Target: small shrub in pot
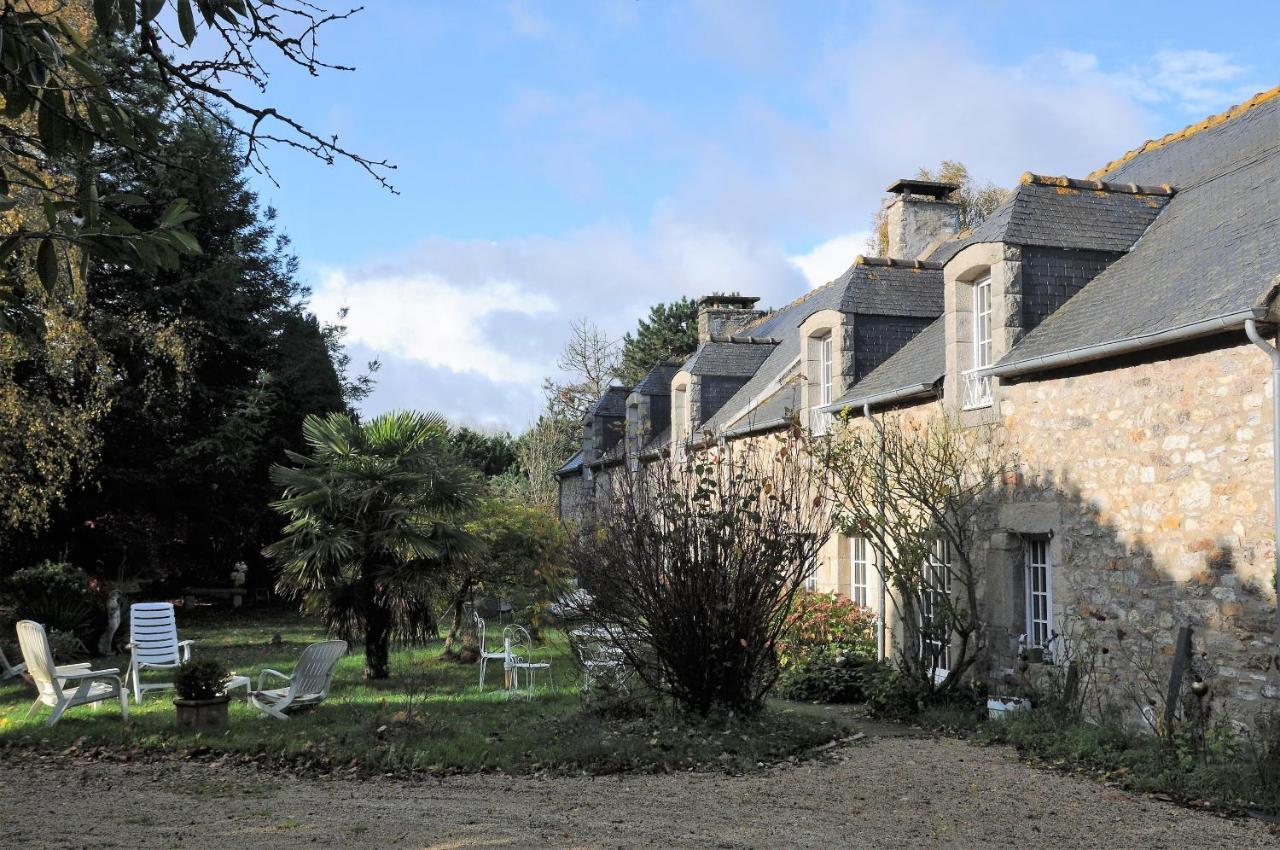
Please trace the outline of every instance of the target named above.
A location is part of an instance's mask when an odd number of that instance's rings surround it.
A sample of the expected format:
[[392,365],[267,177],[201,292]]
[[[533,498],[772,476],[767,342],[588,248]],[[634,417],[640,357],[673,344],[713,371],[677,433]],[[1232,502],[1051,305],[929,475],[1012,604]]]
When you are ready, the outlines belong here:
[[177,671],[174,684],[178,696],[174,701],[177,711],[177,725],[180,730],[202,732],[219,731],[227,726],[229,697],[226,693],[226,682],[230,675],[227,665],[220,660],[205,659],[185,662]]

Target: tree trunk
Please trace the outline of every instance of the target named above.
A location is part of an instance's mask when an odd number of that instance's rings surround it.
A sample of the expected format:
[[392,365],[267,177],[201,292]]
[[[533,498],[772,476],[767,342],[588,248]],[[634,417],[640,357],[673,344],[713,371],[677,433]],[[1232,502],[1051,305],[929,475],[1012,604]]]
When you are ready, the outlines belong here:
[[461,636],[465,627],[464,616],[465,604],[471,588],[471,580],[466,580],[461,585],[450,601],[451,621],[450,629],[445,641],[442,654],[448,657],[455,656],[465,643]]
[[389,640],[391,625],[391,611],[377,598],[376,585],[371,576],[361,581],[366,630],[364,679],[384,679],[389,677]]
[[99,638],[98,647],[98,654],[102,656],[112,655],[114,647],[114,637],[121,624],[122,614],[119,590],[114,590],[109,593],[106,606],[107,614],[106,628]]

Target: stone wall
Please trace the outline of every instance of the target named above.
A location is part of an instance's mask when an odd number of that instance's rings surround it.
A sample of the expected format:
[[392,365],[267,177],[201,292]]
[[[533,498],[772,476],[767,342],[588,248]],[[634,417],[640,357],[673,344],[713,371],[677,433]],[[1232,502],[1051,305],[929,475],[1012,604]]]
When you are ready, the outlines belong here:
[[1021,478],[1005,496],[996,533],[1047,530],[1017,526],[1051,524],[1057,546],[1053,583],[1055,619],[1085,621],[1119,658],[1111,664],[1112,687],[1121,692],[1135,671],[1124,664],[1155,666],[1166,676],[1179,626],[1192,626],[1205,669],[1213,672],[1212,691],[1227,711],[1245,721],[1265,697],[1279,697],[1273,569],[1272,456],[1268,362],[1255,348],[1243,344],[1083,374],[1004,386],[1000,406],[1001,420],[1021,459]]

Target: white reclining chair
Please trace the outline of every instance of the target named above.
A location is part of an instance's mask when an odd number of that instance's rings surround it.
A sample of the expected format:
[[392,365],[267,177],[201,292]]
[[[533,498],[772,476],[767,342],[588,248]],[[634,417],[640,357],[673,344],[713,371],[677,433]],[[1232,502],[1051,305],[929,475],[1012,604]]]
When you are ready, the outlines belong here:
[[[249,694],[250,703],[265,714],[280,720],[288,720],[286,711],[293,708],[317,705],[326,698],[330,690],[334,669],[338,661],[346,654],[348,646],[344,640],[330,640],[312,644],[305,648],[291,676],[272,669],[265,669],[259,674],[258,689]],[[286,688],[264,689],[265,681],[269,674],[289,682]]]
[[91,670],[89,664],[79,664],[56,666],[44,626],[25,619],[17,624],[19,642],[28,671],[37,686],[38,697],[27,712],[27,717],[41,703],[54,708],[46,724],[51,726],[57,723],[67,708],[92,703],[96,707],[102,701],[115,697],[119,699],[122,718],[128,718],[128,695],[122,684],[119,669]]
[[131,681],[136,703],[141,703],[142,695],[145,691],[172,688],[173,682],[142,683],[139,672],[146,669],[173,670],[191,658],[192,640],[179,641],[177,631],[174,607],[171,603],[137,603],[130,606],[130,642],[128,647],[131,652],[130,668],[126,676],[126,685]]

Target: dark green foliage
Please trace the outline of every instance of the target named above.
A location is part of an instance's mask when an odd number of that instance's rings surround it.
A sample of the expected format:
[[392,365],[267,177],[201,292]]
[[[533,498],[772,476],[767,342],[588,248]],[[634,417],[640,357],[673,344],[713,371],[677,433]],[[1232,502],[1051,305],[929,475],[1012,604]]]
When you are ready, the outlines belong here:
[[867,680],[878,675],[874,661],[866,657],[833,650],[814,651],[781,672],[777,685],[777,695],[783,699],[836,704],[865,702],[867,698]]
[[485,476],[490,477],[502,475],[519,469],[519,460],[516,440],[507,432],[484,433],[465,426],[459,426],[451,431],[450,442],[455,452]]
[[634,336],[629,332],[624,335],[622,358],[619,377],[625,386],[634,386],[653,367],[672,357],[686,357],[697,349],[697,324],[698,304],[696,300],[685,297],[675,302],[657,304],[650,309],[648,319],[640,319]]
[[302,599],[306,608],[322,616],[331,633],[350,641],[364,637],[367,679],[387,678],[390,639],[418,644],[434,634],[433,600],[460,560],[476,555],[479,543],[463,527],[466,512],[474,506],[479,490],[476,474],[450,450],[448,423],[438,415],[393,411],[362,424],[345,414],[306,417],[303,428],[310,454],[288,452],[291,466],[274,465],[270,477],[283,494],[272,506],[288,520],[284,537],[266,549],[281,567],[280,591]]
[[[95,147],[151,165],[164,165],[163,128],[177,116],[212,121],[245,144],[250,162],[262,168],[261,147],[277,141],[331,163],[338,157],[355,163],[384,185],[387,166],[341,148],[335,136],[319,136],[274,108],[258,108],[246,102],[244,89],[263,88],[271,75],[263,63],[269,55],[312,72],[341,66],[323,63],[315,56],[316,34],[325,24],[348,15],[328,15],[310,3],[273,0],[196,0],[195,6],[221,48],[188,52],[199,31],[190,0],[172,0],[182,39],[155,19],[166,0],[94,0],[90,17],[85,3],[4,3],[0,10],[0,86],[6,119],[0,126],[0,208],[40,212],[11,221],[0,254],[4,258],[26,245],[40,282],[51,291],[81,254],[150,271],[176,268],[179,257],[199,252],[201,245],[183,226],[196,216],[183,198],[155,208],[151,224],[141,229],[105,207],[114,194],[98,183],[108,172],[96,169],[63,170],[66,160],[89,157]],[[136,105],[134,91],[162,78],[161,113]],[[112,73],[103,70],[113,48],[125,43],[133,59]]]
[[984,711],[987,696],[985,684],[968,680],[947,691],[939,691],[925,687],[917,677],[903,673],[898,667],[885,662],[878,662],[863,671],[863,684],[865,689],[867,708],[877,717],[903,721],[914,720],[924,712],[932,710],[951,710],[976,716]]
[[184,662],[175,673],[174,682],[175,690],[179,698],[189,700],[208,700],[225,695],[225,683],[230,674],[227,664],[219,659],[200,659]]
[[267,504],[276,494],[268,479],[268,468],[288,450],[301,448],[301,422],[307,414],[345,410],[344,377],[334,365],[341,353],[337,329],[324,327],[305,311],[296,258],[288,253],[288,239],[276,231],[274,210],[261,208],[250,190],[236,143],[214,126],[185,123],[164,132],[163,143],[169,165],[140,168],[129,157],[102,163],[112,191],[155,201],[150,206],[109,206],[142,227],[153,209],[176,197],[189,197],[202,214],[190,227],[206,248],[200,255],[184,258],[175,270],[150,273],[100,260],[91,261],[88,317],[92,332],[115,366],[110,411],[99,427],[104,448],[90,486],[71,494],[65,511],[33,549],[34,553],[66,551],[76,561],[111,579],[134,577],[203,585],[224,585],[236,560],[260,567],[259,552],[279,528]]
[[1080,721],[1064,724],[1033,709],[985,726],[984,739],[1012,744],[1032,759],[1074,771],[1088,770],[1132,790],[1171,795],[1187,801],[1207,800],[1231,808],[1280,812],[1280,712],[1262,712],[1255,720],[1253,731],[1238,737],[1231,724],[1220,721],[1202,743],[1192,747],[1179,736],[1164,738],[1123,729],[1113,724]]
[[61,632],[74,635],[87,644],[94,636],[103,607],[102,602],[85,572],[69,564],[46,561],[37,565],[16,571],[5,580],[3,586],[3,619],[7,627],[19,620],[32,620],[44,625],[48,632]]

